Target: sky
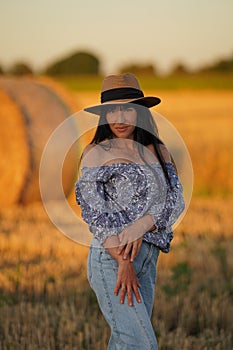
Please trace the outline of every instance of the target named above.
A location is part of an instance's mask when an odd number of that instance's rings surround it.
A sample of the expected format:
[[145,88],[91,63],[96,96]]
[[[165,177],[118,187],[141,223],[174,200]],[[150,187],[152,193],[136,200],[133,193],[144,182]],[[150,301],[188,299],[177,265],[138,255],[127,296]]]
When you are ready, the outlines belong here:
[[209,64],[221,58],[227,58],[233,56],[233,0],[99,0],[0,0],[0,64],[5,70],[17,61],[26,61],[37,71],[44,69],[47,65],[72,53],[85,50],[97,56],[101,63],[101,69],[104,74],[114,74],[123,66],[131,63],[142,64],[153,64],[162,75],[168,73],[176,63],[183,63],[192,71],[206,64]]

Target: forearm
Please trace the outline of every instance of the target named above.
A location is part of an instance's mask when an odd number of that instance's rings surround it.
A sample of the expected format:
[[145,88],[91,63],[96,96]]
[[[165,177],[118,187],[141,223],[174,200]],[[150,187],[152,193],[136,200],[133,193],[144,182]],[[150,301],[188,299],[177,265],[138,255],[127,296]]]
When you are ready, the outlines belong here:
[[156,227],[154,223],[153,216],[149,214],[145,215],[141,218],[135,221],[133,224],[135,226],[135,230],[139,231],[137,232],[142,232],[144,234],[149,231],[151,231],[155,229]]
[[146,232],[150,231],[155,230],[156,227],[154,221],[153,216],[149,214],[147,214],[145,215],[139,219],[133,222],[130,226],[125,228],[126,232],[132,232],[135,239],[138,238],[142,237]]

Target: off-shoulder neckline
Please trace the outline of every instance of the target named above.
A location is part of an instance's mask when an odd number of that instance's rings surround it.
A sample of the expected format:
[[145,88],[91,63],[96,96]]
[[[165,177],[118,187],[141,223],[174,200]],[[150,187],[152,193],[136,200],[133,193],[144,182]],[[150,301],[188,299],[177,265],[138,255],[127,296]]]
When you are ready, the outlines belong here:
[[[147,163],[131,162],[117,162],[108,164],[104,164],[99,166],[95,166],[89,167],[90,166],[85,166],[81,168],[82,172],[84,169],[95,169],[106,168],[119,166],[123,165],[127,165],[146,166],[153,166],[153,165],[157,166],[161,166],[160,162],[158,161],[154,161],[154,162],[146,164]],[[163,163],[170,165],[168,164],[173,165],[172,162],[168,161],[166,161]]]

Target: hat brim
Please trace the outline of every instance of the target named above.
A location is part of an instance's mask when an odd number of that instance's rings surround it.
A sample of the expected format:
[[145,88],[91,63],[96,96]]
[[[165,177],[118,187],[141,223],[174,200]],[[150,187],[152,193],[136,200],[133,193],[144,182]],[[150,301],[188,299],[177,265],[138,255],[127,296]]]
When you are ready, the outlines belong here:
[[84,111],[88,112],[93,114],[100,115],[103,108],[104,107],[108,105],[114,105],[118,104],[131,103],[140,105],[150,108],[154,106],[159,104],[161,102],[160,98],[151,96],[146,96],[148,97],[143,97],[135,99],[127,99],[111,101],[107,102],[97,105],[84,108]]

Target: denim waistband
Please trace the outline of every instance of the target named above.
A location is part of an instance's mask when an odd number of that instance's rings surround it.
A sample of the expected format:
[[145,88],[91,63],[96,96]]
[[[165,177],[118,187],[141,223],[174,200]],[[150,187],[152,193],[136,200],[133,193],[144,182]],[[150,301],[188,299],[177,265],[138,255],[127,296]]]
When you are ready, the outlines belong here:
[[[102,249],[105,249],[98,239],[97,238],[93,238],[92,242],[91,243],[91,247]],[[143,244],[149,245],[153,245],[153,243],[148,242],[144,240],[143,239]]]

